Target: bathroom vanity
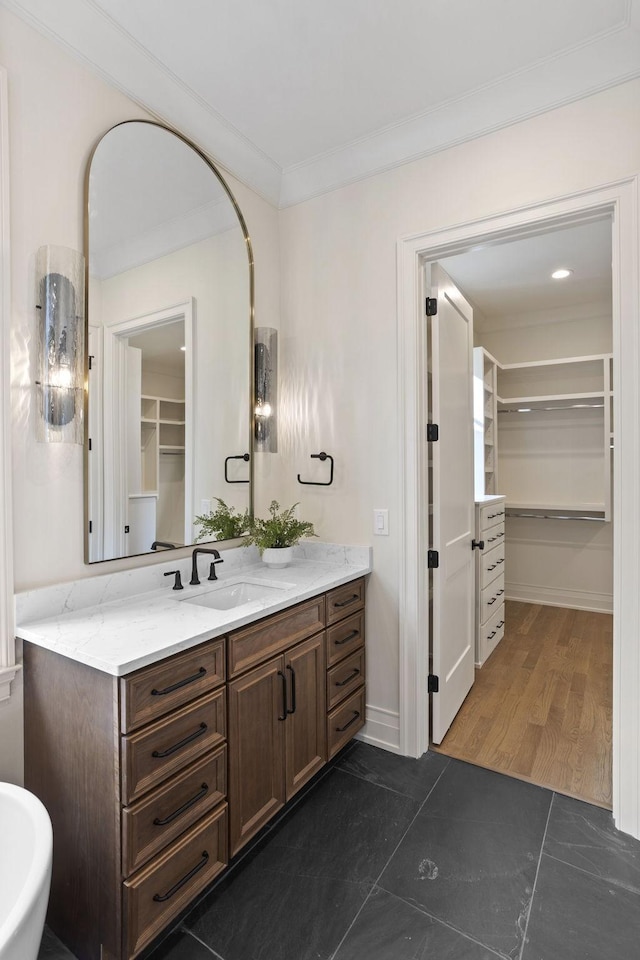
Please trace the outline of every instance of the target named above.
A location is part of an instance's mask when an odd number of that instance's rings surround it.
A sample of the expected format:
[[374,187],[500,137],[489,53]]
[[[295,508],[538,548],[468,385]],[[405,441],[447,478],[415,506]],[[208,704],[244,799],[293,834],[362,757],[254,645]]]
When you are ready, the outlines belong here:
[[[174,593],[166,580],[165,589],[88,606],[27,623],[17,629],[24,642],[25,706],[25,782],[48,808],[54,827],[54,867],[48,921],[55,933],[83,960],[128,960],[143,951],[225,868],[231,858],[364,726],[365,717],[364,630],[365,576],[371,568],[366,549],[358,562],[298,560],[288,569],[268,572],[255,565],[222,580]],[[233,603],[234,589],[240,601],[226,610],[208,606],[206,602]],[[170,564],[154,566],[156,584]]]

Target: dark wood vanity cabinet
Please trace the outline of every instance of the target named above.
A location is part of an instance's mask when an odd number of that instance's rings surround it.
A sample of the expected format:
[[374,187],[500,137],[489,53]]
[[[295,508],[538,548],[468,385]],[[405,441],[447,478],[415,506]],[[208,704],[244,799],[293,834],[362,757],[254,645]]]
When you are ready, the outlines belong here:
[[293,646],[284,654],[250,670],[229,683],[229,742],[230,842],[232,856],[326,763],[326,738],[324,708],[325,659],[324,638],[321,633]]
[[121,960],[136,956],[223,870],[228,860],[227,753],[226,736],[225,639],[215,639],[119,679],[29,643],[24,643],[25,707],[25,785],[42,799],[50,813],[54,831],[54,855],[48,924],[81,960]]
[[132,960],[223,871],[228,861],[364,724],[364,578],[302,603],[119,678],[84,665],[29,642],[24,643],[25,711],[25,785],[44,801],[54,827],[54,858],[48,924],[81,960]]

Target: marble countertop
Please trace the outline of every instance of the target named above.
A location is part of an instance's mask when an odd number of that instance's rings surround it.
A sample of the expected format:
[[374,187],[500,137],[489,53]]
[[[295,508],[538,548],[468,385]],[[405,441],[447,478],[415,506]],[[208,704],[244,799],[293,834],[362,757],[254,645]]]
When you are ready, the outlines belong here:
[[[295,548],[293,563],[284,569],[269,569],[262,563],[255,549],[240,548],[219,552],[226,563],[217,566],[219,580],[215,583],[206,580],[209,557],[200,556],[200,586],[188,586],[191,562],[189,558],[116,574],[94,577],[16,595],[16,633],[18,637],[115,676],[121,676],[211,638],[219,636],[371,572],[371,548],[308,542]],[[214,609],[189,601],[204,597],[210,590],[230,585],[240,581],[271,585],[268,595],[226,610]],[[185,587],[183,591],[172,591],[173,578],[163,576],[168,569],[180,569]]]

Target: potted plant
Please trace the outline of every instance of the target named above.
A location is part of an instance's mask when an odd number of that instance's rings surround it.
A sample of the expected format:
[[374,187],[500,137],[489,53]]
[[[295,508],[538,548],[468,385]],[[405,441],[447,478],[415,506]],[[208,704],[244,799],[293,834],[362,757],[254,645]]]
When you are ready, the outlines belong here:
[[229,540],[241,537],[248,533],[250,525],[249,511],[245,509],[244,513],[237,513],[234,507],[230,507],[221,499],[216,497],[217,508],[209,513],[195,517],[195,523],[200,526],[201,530],[196,538],[196,542],[206,539],[221,540]]
[[250,523],[246,544],[255,544],[261,552],[263,561],[268,567],[279,568],[285,567],[291,562],[293,555],[293,548],[303,537],[316,536],[312,522],[298,520],[294,515],[298,503],[287,509],[281,510],[279,503],[275,500],[270,503],[269,512],[270,516],[266,519],[254,518]]

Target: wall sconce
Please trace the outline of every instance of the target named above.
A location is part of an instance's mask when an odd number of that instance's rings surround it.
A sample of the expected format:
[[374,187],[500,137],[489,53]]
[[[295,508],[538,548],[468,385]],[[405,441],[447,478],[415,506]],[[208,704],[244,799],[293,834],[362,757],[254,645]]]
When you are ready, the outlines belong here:
[[44,441],[83,443],[84,385],[84,338],[85,276],[84,257],[78,251],[58,246],[44,246],[39,249],[36,256],[36,306],[38,318],[38,371],[37,388],[39,404],[37,440]]
[[255,409],[254,414],[254,448],[256,452],[277,452],[277,342],[278,332],[275,328],[259,327],[255,329],[254,340]]

